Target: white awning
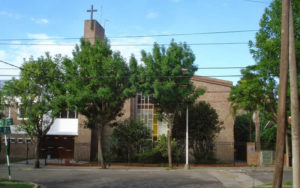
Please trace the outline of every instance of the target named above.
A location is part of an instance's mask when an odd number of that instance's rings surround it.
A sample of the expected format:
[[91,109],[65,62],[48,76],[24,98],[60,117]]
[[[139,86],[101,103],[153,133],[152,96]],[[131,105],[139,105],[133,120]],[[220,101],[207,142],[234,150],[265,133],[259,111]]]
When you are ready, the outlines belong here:
[[57,119],[56,119],[47,134],[48,135],[67,135],[74,136],[78,135],[78,119],[73,119],[59,118]]
[[[54,121],[54,122],[47,134],[48,135],[60,135],[73,136],[77,136],[78,134],[78,119],[77,119],[58,118]],[[27,134],[25,133],[27,132],[18,130],[18,125],[12,125],[11,128],[11,134]]]

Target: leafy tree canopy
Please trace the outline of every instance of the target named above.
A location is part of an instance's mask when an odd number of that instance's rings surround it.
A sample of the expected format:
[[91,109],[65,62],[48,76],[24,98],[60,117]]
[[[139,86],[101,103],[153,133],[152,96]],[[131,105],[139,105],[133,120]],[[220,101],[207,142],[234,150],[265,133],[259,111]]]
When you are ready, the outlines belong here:
[[53,58],[47,53],[45,57],[41,57],[36,60],[32,59],[24,63],[21,69],[21,74],[19,79],[13,79],[6,82],[3,88],[3,94],[6,101],[13,102],[12,104],[16,103],[22,109],[20,116],[27,119],[23,119],[21,128],[27,132],[30,136],[42,136],[46,134],[50,128],[56,115],[60,112],[63,105],[63,100],[59,97],[64,94],[62,73],[60,68],[62,59],[59,55]]
[[64,63],[66,74],[66,78],[67,82],[66,86],[68,93],[66,100],[70,106],[76,105],[78,111],[88,118],[88,126],[92,128],[99,125],[100,122],[106,124],[120,115],[120,112],[126,99],[132,96],[136,91],[135,89],[130,87],[130,70],[125,61],[118,52],[113,52],[106,40],[102,41],[96,40],[95,44],[91,45],[89,41],[81,40],[81,45],[76,47],[73,53],[74,58],[73,61],[67,59]]
[[235,115],[240,109],[242,109],[248,112],[252,113],[257,110],[263,113],[269,120],[276,121],[277,92],[276,88],[277,86],[275,79],[269,78],[265,78],[258,73],[256,66],[250,66],[245,69],[241,71],[242,75],[243,75],[240,81],[238,81],[237,85],[232,87],[231,94],[230,92],[229,100],[232,101],[232,108]]
[[194,74],[197,69],[194,64],[195,57],[190,48],[185,44],[178,44],[173,41],[171,41],[169,48],[161,47],[158,44],[154,44],[152,54],[142,51],[142,60],[144,63],[144,69],[141,75],[142,79],[142,83],[141,88],[145,95],[149,94],[153,95],[151,103],[154,103],[159,112],[170,113],[175,113],[179,108],[183,107],[183,104],[191,103],[204,91],[195,89],[190,79]]
[[[257,64],[248,67],[241,72],[243,76],[236,86],[234,86],[229,99],[233,102],[233,108],[235,112],[238,109],[242,109],[252,112],[256,110],[263,112],[268,120],[276,121],[276,116],[278,85],[280,57],[281,33],[281,0],[274,0],[265,11],[260,21],[260,28],[256,35],[255,41],[249,41],[250,51]],[[295,34],[296,52],[296,58],[299,63],[300,57],[300,8],[299,10],[300,0],[294,0],[293,3]],[[298,64],[298,70],[300,67],[298,62]]]
[[[132,87],[132,85],[136,79],[130,77],[137,71],[137,64],[133,57],[130,62],[130,69],[122,57],[119,52],[114,52],[111,50],[107,40],[96,40],[94,45],[82,39],[80,46],[77,46],[73,52],[74,60],[65,60],[64,65],[67,95],[66,95],[65,99],[69,106],[76,106],[78,111],[86,117],[88,127],[98,130],[98,159],[101,164],[102,168],[105,168],[102,149],[102,140],[104,127],[117,117],[122,115],[121,111],[126,99],[135,95],[137,87]],[[129,71],[132,67],[133,72]]]
[[[189,146],[193,151],[194,156],[196,161],[207,159],[212,156],[213,149],[214,145],[214,139],[217,133],[219,133],[221,129],[220,122],[219,123],[218,115],[213,107],[212,107],[207,103],[203,101],[200,101],[189,107]],[[173,135],[175,139],[179,141],[184,145],[185,144],[185,140],[186,134],[185,136],[186,129],[185,131],[186,119],[186,111],[182,111],[177,113],[176,114],[174,122]]]
[[151,101],[154,105],[160,115],[160,119],[165,119],[168,123],[167,125],[169,130],[167,135],[168,141],[168,151],[169,167],[172,168],[172,150],[171,146],[172,134],[172,130],[175,112],[183,108],[189,103],[193,103],[203,91],[195,88],[190,80],[197,69],[194,64],[195,57],[190,48],[185,44],[178,44],[173,41],[172,40],[168,48],[162,47],[155,43],[151,54],[142,50],[142,60],[144,63],[143,70],[141,73],[141,84],[140,88],[145,95],[152,95]]
[[[280,50],[281,38],[281,0],[274,0],[266,10],[262,17],[260,21],[260,28],[256,35],[256,42],[249,41],[250,51],[257,63],[257,67],[259,71],[264,73],[264,75],[274,77],[279,77]],[[297,63],[300,59],[300,18],[300,10],[299,8],[300,4],[300,0],[293,0],[293,7],[294,19],[296,46],[296,53]]]

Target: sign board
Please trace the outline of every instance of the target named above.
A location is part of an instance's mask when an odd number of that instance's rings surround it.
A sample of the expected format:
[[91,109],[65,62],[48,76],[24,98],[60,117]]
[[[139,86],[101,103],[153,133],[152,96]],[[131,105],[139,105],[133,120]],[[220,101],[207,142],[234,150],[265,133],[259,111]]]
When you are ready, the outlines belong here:
[[11,134],[11,130],[10,127],[6,126],[7,127],[0,127],[0,134]]
[[0,127],[4,127],[5,125],[5,119],[0,119]]
[[10,126],[13,125],[13,119],[11,118],[7,118],[6,121],[6,126]]
[[7,118],[5,119],[0,119],[0,134],[10,134],[11,132],[10,126],[13,125],[13,119],[11,118]]
[[0,127],[10,126],[13,125],[13,119],[11,118],[7,118],[5,119],[0,119]]

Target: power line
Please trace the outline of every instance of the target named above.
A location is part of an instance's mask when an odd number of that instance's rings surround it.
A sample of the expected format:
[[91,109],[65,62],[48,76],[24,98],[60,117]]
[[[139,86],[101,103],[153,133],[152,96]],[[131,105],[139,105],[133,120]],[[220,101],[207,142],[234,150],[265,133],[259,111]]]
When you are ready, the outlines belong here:
[[[195,67],[198,69],[213,69],[211,70],[218,69],[243,69],[247,67]],[[1,68],[0,66],[0,70],[11,70],[20,69],[18,68]]]
[[0,77],[13,76],[19,77],[21,75],[0,75]]
[[180,33],[166,34],[162,34],[144,35],[135,35],[121,36],[117,36],[107,37],[110,38],[134,38],[151,37],[159,37],[176,36],[182,36],[199,35],[203,35],[220,34],[238,33],[253,32],[259,31],[257,30],[233,30],[231,31],[219,31],[205,32],[187,33]]
[[245,67],[196,67],[199,69],[243,69],[247,67]]
[[[162,78],[186,78],[191,76],[159,76],[155,75],[157,76],[144,76],[147,77]],[[240,77],[243,75],[208,75],[206,76],[197,76],[200,77]],[[114,78],[117,76],[96,76],[94,77],[87,77],[90,78]],[[18,77],[21,75],[0,75],[0,77],[3,76],[1,77],[6,76],[14,76]],[[120,78],[128,78],[131,76],[120,76]]]
[[[77,44],[54,44],[44,43],[46,44],[38,43],[4,43],[0,43],[0,45],[15,46],[73,46]],[[199,46],[216,45],[248,45],[248,42],[226,42],[222,43],[193,43],[187,44],[190,46]],[[109,46],[122,46],[126,47],[131,46],[153,46],[153,44],[112,44]],[[163,44],[157,44],[160,45],[167,46],[171,44],[165,44],[161,43]]]
[[[208,75],[206,76],[198,76],[201,77],[240,77],[243,75]],[[191,77],[189,76],[160,76],[154,75],[156,76],[148,76],[146,77],[150,77],[167,78],[182,78]],[[12,66],[21,70],[24,70],[21,67],[17,66],[2,60],[0,60],[0,62],[1,62],[10,66]],[[90,77],[93,78],[113,78],[116,76],[98,76],[96,77]],[[229,68],[245,68],[243,67],[214,67],[217,68],[222,68],[220,69]],[[10,74],[12,75],[0,75],[0,77],[10,76],[15,77],[13,76],[18,77],[21,75],[16,75]],[[123,78],[127,78],[132,76],[120,76]],[[213,67],[204,67],[206,69],[211,68]]]
[[1,66],[0,70],[11,70],[20,69],[18,68],[2,68]]
[[18,66],[12,64],[2,60],[0,60],[0,62],[1,62],[10,66],[13,66],[14,67],[22,70],[22,68]]
[[[117,38],[134,38],[153,37],[158,37],[177,36],[183,36],[200,35],[204,35],[223,34],[238,33],[255,32],[259,30],[231,30],[229,31],[218,31],[204,32],[186,33],[180,33],[162,34],[155,34],[137,35],[112,36],[108,36],[108,38],[112,39]],[[57,37],[55,38],[40,39],[32,38],[16,38],[0,39],[0,41],[40,41],[59,40],[78,40],[82,38],[78,37]],[[95,37],[87,37],[84,39],[92,39]]]

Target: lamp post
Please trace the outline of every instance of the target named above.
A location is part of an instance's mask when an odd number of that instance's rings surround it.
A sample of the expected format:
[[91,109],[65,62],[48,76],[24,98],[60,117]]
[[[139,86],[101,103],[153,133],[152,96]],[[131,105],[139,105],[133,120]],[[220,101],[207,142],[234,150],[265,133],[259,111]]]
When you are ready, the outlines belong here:
[[186,162],[184,168],[186,170],[190,169],[189,162],[189,148],[188,133],[188,107],[187,105],[186,112]]
[[[189,138],[188,131],[188,105],[187,103],[186,112],[186,162],[184,168],[186,170],[190,169],[189,162],[189,145],[188,136]],[[188,74],[188,69],[184,68],[182,68],[182,70],[184,74]]]

